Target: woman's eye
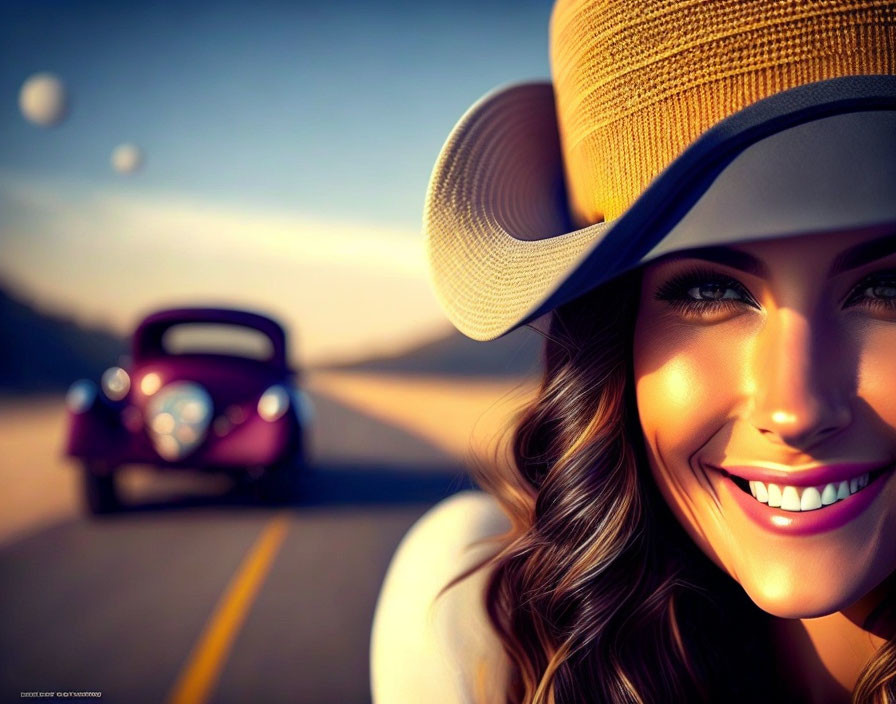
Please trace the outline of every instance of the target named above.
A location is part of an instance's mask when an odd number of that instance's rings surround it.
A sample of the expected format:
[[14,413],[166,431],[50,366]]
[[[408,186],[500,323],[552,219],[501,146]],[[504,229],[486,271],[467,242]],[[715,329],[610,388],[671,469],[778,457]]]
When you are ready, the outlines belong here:
[[708,283],[688,289],[687,293],[692,299],[701,301],[738,300],[742,300],[740,293],[733,288],[716,283]]
[[708,317],[720,312],[741,309],[745,306],[756,308],[760,307],[744,286],[734,279],[712,271],[694,270],[674,276],[658,288],[655,298],[665,301],[677,311],[687,316],[698,317]]
[[846,306],[863,305],[875,308],[892,309],[896,310],[896,272],[888,272],[881,274],[874,274],[861,281],[853,290],[848,297],[844,305]]

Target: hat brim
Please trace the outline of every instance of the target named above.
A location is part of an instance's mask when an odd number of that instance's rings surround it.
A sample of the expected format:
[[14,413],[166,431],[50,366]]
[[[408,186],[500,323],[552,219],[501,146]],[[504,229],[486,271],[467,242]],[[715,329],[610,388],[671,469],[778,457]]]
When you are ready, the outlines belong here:
[[493,339],[573,299],[624,272],[670,252],[696,247],[896,223],[896,76],[850,76],[798,87],[758,102],[716,124],[681,153],[619,218],[574,230],[568,216],[552,86],[548,83],[523,84],[502,89],[483,98],[464,115],[442,149],[429,185],[424,217],[429,263],[436,292],[451,321],[463,333],[477,340]]

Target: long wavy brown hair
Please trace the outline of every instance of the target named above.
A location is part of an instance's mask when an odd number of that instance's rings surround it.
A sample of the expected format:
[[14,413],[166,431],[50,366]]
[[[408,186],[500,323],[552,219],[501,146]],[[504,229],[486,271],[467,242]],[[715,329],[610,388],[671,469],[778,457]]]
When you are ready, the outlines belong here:
[[[519,416],[512,435],[511,461],[480,468],[478,482],[495,496],[514,524],[499,553],[483,567],[490,570],[485,597],[487,611],[510,662],[505,701],[517,704],[716,702],[800,701],[772,648],[771,618],[750,601],[741,588],[699,551],[668,510],[647,469],[634,395],[631,364],[633,329],[638,302],[638,271],[597,289],[554,312],[544,348],[544,373],[538,394]],[[866,667],[852,695],[855,703],[896,703],[896,644],[891,640]]]

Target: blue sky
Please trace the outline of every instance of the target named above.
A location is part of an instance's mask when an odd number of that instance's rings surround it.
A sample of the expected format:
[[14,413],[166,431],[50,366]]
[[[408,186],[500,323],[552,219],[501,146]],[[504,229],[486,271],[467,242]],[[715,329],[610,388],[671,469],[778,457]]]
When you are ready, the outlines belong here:
[[[161,305],[201,302],[246,305],[270,311],[305,331],[305,357],[353,357],[374,349],[390,349],[446,327],[427,286],[419,235],[422,204],[430,169],[454,122],[478,97],[500,84],[548,76],[547,33],[550,3],[542,0],[435,2],[256,2],[111,3],[32,0],[2,5],[0,19],[0,279],[42,305],[126,331],[144,311]],[[38,71],[52,71],[64,81],[72,98],[72,112],[63,124],[46,130],[26,122],[18,110],[17,96],[24,79]],[[148,159],[140,173],[123,177],[108,166],[111,149],[125,141],[142,146]]]
[[[421,3],[397,2],[245,3],[109,3],[36,1],[5,6],[0,15],[0,91],[7,97],[0,105],[0,161],[5,169],[34,176],[75,179],[100,184],[116,180],[108,168],[108,154],[116,143],[132,140],[144,147],[149,159],[139,187],[183,191],[209,198],[278,206],[326,216],[348,213],[383,224],[416,226],[429,171],[442,141],[457,118],[477,97],[500,83],[547,75],[547,1]],[[22,121],[14,98],[24,78],[38,70],[51,70],[63,77],[73,96],[73,112],[66,124],[47,132]]]

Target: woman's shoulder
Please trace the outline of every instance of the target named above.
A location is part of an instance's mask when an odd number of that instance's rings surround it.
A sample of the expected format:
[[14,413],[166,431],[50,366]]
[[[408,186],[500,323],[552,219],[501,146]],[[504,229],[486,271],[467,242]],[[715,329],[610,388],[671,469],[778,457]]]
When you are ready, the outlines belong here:
[[438,503],[413,525],[398,547],[387,572],[376,607],[371,644],[371,672],[374,701],[380,704],[423,701],[437,703],[481,701],[503,680],[503,653],[500,643],[491,628],[484,608],[484,591],[488,575],[485,570],[479,570],[443,593],[442,589],[455,578],[494,554],[496,544],[486,539],[506,533],[510,523],[491,496],[477,491],[466,491]]
[[[505,533],[510,527],[509,521],[492,496],[481,491],[464,491],[446,498],[434,506],[415,522],[405,535],[396,551],[390,570],[401,566],[401,559],[409,555],[418,555],[422,559],[431,560],[434,568],[447,569],[449,573],[457,569],[456,560],[474,553],[476,557],[489,554],[482,542]],[[441,557],[452,557],[455,561],[443,564],[437,559]]]

